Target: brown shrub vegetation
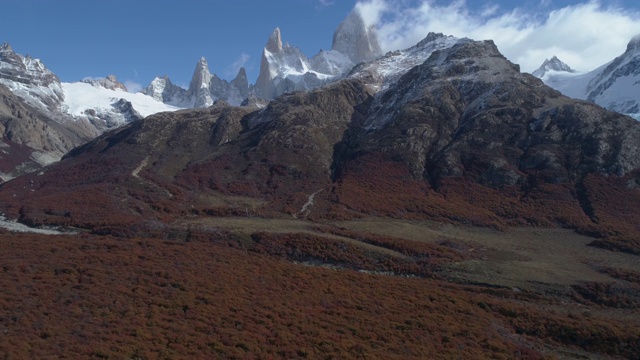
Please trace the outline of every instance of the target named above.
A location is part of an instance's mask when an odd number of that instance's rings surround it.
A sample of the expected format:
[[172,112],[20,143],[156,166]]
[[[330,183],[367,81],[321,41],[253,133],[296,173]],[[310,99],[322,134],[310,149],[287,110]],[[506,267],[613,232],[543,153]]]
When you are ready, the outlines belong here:
[[[243,244],[224,233],[193,230],[185,240],[177,235],[171,240],[144,238],[120,239],[86,234],[75,236],[49,236],[3,233],[0,239],[0,286],[4,290],[0,302],[0,358],[41,358],[45,357],[98,358],[373,358],[399,359],[448,358],[544,359],[542,341],[577,346],[590,351],[633,358],[639,351],[640,331],[623,322],[606,322],[596,317],[579,317],[548,313],[522,297],[514,300],[484,292],[482,287],[464,287],[431,279],[375,275],[296,265],[282,259],[307,256],[361,266],[386,266],[385,258],[328,238],[255,234],[256,243]],[[154,225],[149,223],[144,231],[152,230]]]

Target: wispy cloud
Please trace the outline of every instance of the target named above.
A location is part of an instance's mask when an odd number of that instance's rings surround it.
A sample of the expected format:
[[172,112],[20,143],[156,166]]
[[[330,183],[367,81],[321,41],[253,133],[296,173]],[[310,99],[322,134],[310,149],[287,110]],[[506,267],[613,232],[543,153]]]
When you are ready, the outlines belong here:
[[123,83],[127,89],[130,93],[136,93],[142,90],[143,88],[141,84],[137,82],[130,80],[125,80]]
[[333,5],[335,2],[335,0],[318,0],[319,5],[323,7],[325,7]]
[[640,13],[614,6],[607,6],[599,1],[588,1],[561,8],[552,9],[552,3],[547,0],[541,0],[538,12],[520,8],[506,10],[490,5],[473,12],[464,0],[455,0],[448,5],[439,5],[430,0],[403,2],[406,6],[393,6],[395,0],[364,0],[356,4],[368,24],[378,24],[378,32],[382,48],[386,51],[406,48],[413,45],[422,39],[430,32],[439,32],[460,37],[467,37],[478,40],[493,39],[501,52],[512,61],[521,65],[523,71],[533,71],[547,58],[556,55],[571,66],[579,70],[588,71],[611,60],[622,53],[633,36],[640,33]]
[[243,53],[237,57],[234,61],[234,62],[226,67],[225,68],[223,72],[226,79],[233,79],[238,73],[241,67],[244,67],[247,63],[249,61],[250,57],[247,53]]

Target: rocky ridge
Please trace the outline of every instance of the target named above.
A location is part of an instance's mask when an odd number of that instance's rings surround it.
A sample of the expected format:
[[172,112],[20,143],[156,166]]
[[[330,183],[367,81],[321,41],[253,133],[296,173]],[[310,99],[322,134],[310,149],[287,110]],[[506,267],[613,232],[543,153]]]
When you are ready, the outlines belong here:
[[125,85],[118,81],[115,75],[109,75],[105,78],[87,78],[82,80],[82,82],[90,84],[94,86],[116,91],[117,90],[128,92],[128,91]]
[[64,100],[64,95],[59,78],[44,65],[41,60],[32,58],[28,55],[25,57],[14,52],[9,43],[3,43],[0,47],[0,83],[11,89],[14,93],[22,98],[31,105],[44,111],[55,113],[58,109]]
[[188,89],[184,89],[172,83],[167,76],[160,77],[156,77],[142,93],[166,104],[183,108],[202,108],[211,106],[215,101],[222,100],[236,106],[241,104],[249,95],[250,87],[244,68],[240,68],[236,77],[230,83],[222,79],[210,72],[206,59],[203,57],[197,63]]

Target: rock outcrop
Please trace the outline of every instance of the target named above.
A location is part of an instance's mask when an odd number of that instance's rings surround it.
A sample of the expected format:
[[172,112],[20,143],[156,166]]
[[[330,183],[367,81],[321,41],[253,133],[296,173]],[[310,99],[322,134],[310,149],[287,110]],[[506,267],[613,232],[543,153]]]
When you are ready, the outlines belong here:
[[39,169],[46,165],[59,160],[63,155],[73,148],[91,140],[95,135],[88,124],[83,122],[73,122],[62,124],[49,118],[40,110],[29,105],[5,86],[0,83],[0,182],[6,181],[13,178]]
[[562,72],[573,73],[577,72],[570,67],[570,66],[563,62],[555,56],[550,59],[546,59],[543,63],[539,68],[532,72],[532,75],[542,79],[547,73],[551,71],[556,72]]
[[14,93],[22,98],[31,105],[44,111],[57,112],[64,99],[64,95],[61,86],[60,79],[43,64],[41,60],[32,58],[28,54],[26,57],[15,53],[8,43],[3,43],[0,47],[0,83],[11,89]]
[[128,90],[125,85],[118,81],[115,75],[109,75],[105,78],[86,78],[81,81],[92,85],[96,87],[100,87],[105,89],[112,90],[117,91],[115,90],[123,91],[127,92]]
[[186,89],[172,83],[168,76],[155,77],[150,84],[141,92],[144,94],[150,96],[156,100],[172,106],[185,107],[189,106],[189,101]]

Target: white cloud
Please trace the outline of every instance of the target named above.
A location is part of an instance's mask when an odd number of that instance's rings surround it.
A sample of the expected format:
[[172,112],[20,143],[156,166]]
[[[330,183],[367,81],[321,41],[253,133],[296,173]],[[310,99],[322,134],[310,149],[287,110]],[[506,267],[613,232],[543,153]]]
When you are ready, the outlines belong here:
[[383,50],[388,51],[410,47],[420,41],[430,32],[438,32],[459,37],[467,37],[478,40],[493,39],[503,54],[513,62],[520,64],[523,71],[533,71],[547,58],[556,55],[575,69],[589,71],[611,60],[625,51],[626,45],[635,34],[640,34],[640,13],[612,6],[606,6],[594,0],[551,10],[549,1],[540,1],[540,13],[520,8],[505,11],[496,6],[487,5],[479,11],[472,11],[463,0],[454,0],[448,5],[437,5],[434,1],[428,0],[413,2],[413,6],[397,6],[398,0],[365,0],[356,4],[368,24],[378,23],[378,33]]
[[333,5],[335,1],[333,0],[319,0],[319,5],[323,7],[325,7]]
[[242,53],[233,63],[227,66],[224,70],[224,74],[225,78],[232,79],[237,75],[241,67],[244,67],[247,62],[249,61],[250,57],[247,53]]
[[125,80],[123,84],[124,84],[127,89],[130,93],[136,93],[142,90],[143,88],[141,84],[131,80]]
[[480,12],[481,17],[490,17],[496,15],[500,8],[498,5],[494,4],[486,4],[482,9],[481,14]]
[[381,20],[382,15],[389,12],[396,14],[394,7],[388,5],[386,0],[370,0],[368,1],[363,1],[356,3],[355,7],[356,7],[362,16],[366,26],[370,26],[374,24],[379,24]]

